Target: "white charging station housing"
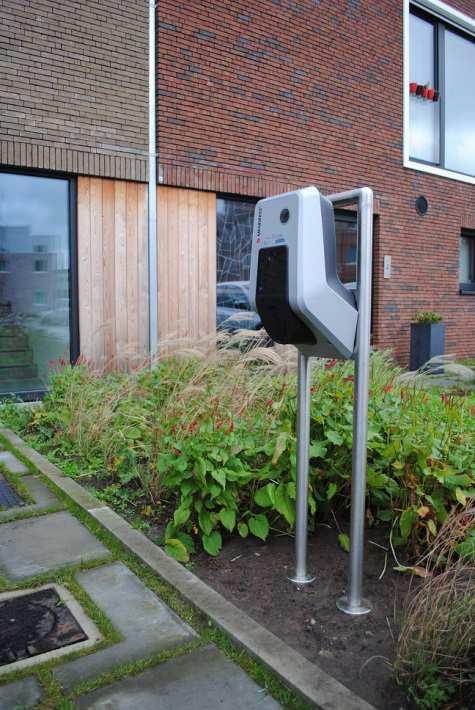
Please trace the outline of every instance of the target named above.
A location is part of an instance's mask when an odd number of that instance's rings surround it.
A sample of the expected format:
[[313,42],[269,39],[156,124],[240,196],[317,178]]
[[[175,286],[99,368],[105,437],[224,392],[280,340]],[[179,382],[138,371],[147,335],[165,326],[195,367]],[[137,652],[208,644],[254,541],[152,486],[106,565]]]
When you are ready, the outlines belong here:
[[332,203],[313,186],[261,200],[256,204],[252,246],[250,292],[252,307],[258,312],[269,335],[275,342],[294,344],[308,356],[351,358],[354,353],[358,313],[354,294],[342,284],[337,275],[335,223]]

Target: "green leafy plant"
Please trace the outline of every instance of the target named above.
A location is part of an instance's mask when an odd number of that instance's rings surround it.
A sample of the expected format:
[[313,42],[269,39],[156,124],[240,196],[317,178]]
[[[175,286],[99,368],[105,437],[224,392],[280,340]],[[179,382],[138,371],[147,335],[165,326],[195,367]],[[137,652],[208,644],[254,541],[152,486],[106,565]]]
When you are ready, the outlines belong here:
[[456,689],[456,685],[440,675],[440,671],[437,666],[427,665],[421,673],[417,681],[417,686],[408,686],[408,694],[418,708],[422,710],[436,710],[445,706],[448,701],[452,698]]
[[443,319],[441,315],[433,311],[419,311],[414,315],[413,320],[414,323],[425,324],[435,324],[441,322]]
[[[162,358],[153,370],[147,367],[129,374],[114,372],[98,375],[84,365],[67,367],[54,375],[42,406],[27,411],[8,404],[1,409],[0,416],[34,446],[59,463],[68,475],[75,476],[120,510],[160,528],[166,551],[185,562],[200,543],[211,556],[219,554],[226,535],[254,536],[264,541],[272,531],[291,532],[295,523],[296,405],[295,351],[291,348],[258,348],[245,352],[235,347],[223,347],[207,356],[192,353]],[[447,395],[420,387],[416,382],[400,382],[400,370],[385,353],[373,353],[369,415],[367,495],[368,518],[375,524],[388,524],[392,531],[392,546],[405,545],[416,558],[427,549],[453,506],[462,506],[475,488],[473,398]],[[349,508],[351,475],[353,363],[316,360],[312,374],[309,504],[311,526],[335,510],[343,511]],[[350,543],[342,536],[340,545],[347,550]]]

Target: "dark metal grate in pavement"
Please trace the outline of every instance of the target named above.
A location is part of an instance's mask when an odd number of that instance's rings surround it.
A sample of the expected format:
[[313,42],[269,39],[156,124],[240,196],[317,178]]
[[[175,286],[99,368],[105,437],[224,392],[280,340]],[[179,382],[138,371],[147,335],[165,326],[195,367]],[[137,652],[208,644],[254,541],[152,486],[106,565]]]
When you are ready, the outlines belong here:
[[0,474],[0,509],[6,509],[10,508],[25,505],[23,500],[11,485],[5,478],[4,476]]
[[12,663],[86,640],[88,637],[66,605],[53,588],[46,588],[27,594],[11,597],[0,602],[0,667]]

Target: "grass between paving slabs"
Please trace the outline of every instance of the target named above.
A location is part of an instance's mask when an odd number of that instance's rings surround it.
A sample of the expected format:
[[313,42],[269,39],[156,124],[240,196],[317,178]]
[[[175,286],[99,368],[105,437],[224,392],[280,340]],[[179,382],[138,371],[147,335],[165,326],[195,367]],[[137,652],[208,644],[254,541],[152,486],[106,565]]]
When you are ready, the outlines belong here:
[[[53,505],[35,510],[22,510],[20,507],[8,514],[8,509],[0,509],[3,514],[0,523],[4,523],[18,521],[24,519],[42,516],[58,512],[64,509],[62,502],[57,505]],[[0,463],[0,472],[15,489],[27,506],[36,502],[23,481],[23,476],[10,471],[5,464]],[[15,451],[6,440],[4,445],[11,453],[15,453],[16,457],[28,466],[30,473],[38,477],[38,474],[29,462],[20,453]]]
[[40,517],[54,513],[59,512],[64,510],[64,504],[60,504],[34,510],[24,510],[20,509],[5,516],[0,519],[0,524],[11,522],[14,522],[26,519]]
[[[35,468],[29,460],[12,446],[8,440],[0,436],[3,445],[26,464],[62,500],[69,511],[111,551],[110,559],[93,561],[59,570],[53,574],[49,573],[38,575],[27,581],[28,587],[36,587],[49,583],[62,584],[70,590],[102,633],[104,639],[93,648],[50,661],[22,671],[16,671],[1,677],[0,684],[15,681],[35,673],[44,689],[45,697],[39,707],[45,710],[68,710],[73,707],[73,700],[83,694],[131,675],[136,675],[148,668],[189,652],[207,644],[214,644],[227,656],[238,665],[284,707],[290,710],[308,710],[311,706],[290,690],[269,671],[245,651],[233,644],[227,636],[212,624],[210,620],[184,600],[172,587],[161,580],[145,564],[132,554],[110,533]],[[121,561],[182,619],[197,631],[199,638],[170,650],[166,650],[138,661],[119,665],[112,670],[77,685],[72,692],[64,695],[52,672],[54,667],[75,658],[90,654],[117,642],[122,638],[107,617],[93,602],[74,577],[77,572],[107,564],[113,561]],[[12,584],[0,578],[0,591],[8,591],[26,587],[24,582]]]
[[[0,472],[11,486],[13,487],[26,505],[31,504],[35,502],[33,498],[29,492],[27,487],[22,480],[22,476],[11,471],[8,468],[3,462],[0,462]],[[0,512],[4,510],[0,505]]]

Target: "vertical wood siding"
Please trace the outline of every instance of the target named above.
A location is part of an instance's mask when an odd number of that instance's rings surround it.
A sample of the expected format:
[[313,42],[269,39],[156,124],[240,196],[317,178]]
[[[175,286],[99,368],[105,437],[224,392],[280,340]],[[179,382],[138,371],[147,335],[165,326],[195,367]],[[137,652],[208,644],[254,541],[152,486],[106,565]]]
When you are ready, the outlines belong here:
[[[97,178],[78,177],[78,249],[80,338],[81,354],[96,367],[127,367],[142,362],[148,351],[148,255],[147,232],[147,186],[141,183]],[[214,334],[216,319],[215,297],[216,277],[216,200],[215,194],[177,188],[159,187],[157,219],[158,243],[158,288],[159,340],[169,349],[179,344],[193,345]]]
[[157,229],[158,235],[158,297],[159,339],[162,345],[172,347],[176,344],[196,345],[214,334],[216,330],[216,197],[214,193],[168,187],[158,187]]

